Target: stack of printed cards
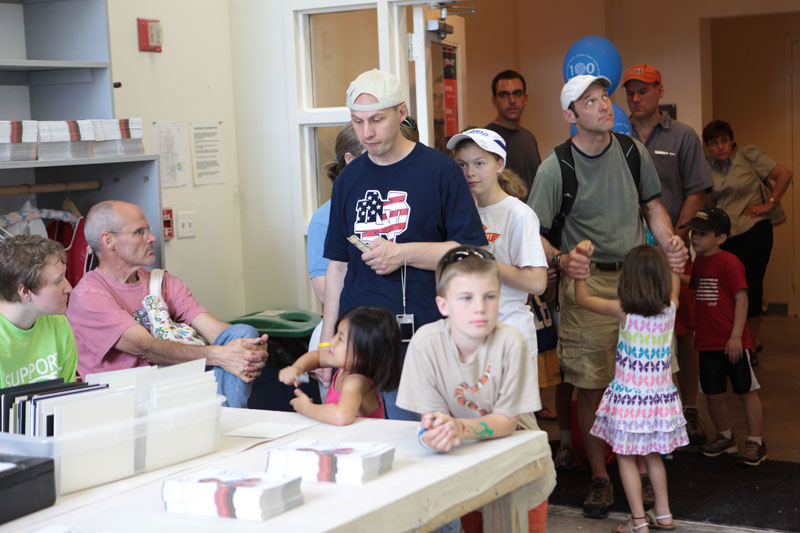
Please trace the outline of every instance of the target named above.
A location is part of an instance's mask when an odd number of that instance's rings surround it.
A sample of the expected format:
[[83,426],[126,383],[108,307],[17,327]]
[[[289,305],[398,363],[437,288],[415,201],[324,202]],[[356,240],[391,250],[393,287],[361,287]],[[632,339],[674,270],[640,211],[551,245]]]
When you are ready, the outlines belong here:
[[392,466],[395,448],[389,444],[323,441],[297,439],[282,446],[268,449],[266,473],[280,476],[301,475],[304,481],[312,481],[333,482],[345,484],[362,484],[390,470]]
[[70,121],[38,121],[38,160],[53,160],[87,158],[92,157],[91,143],[94,139],[94,131],[90,120],[74,120]]
[[36,145],[38,138],[38,127],[36,121],[26,120],[20,121],[0,120],[0,161],[31,161],[36,160]]
[[249,472],[218,470],[203,470],[184,477],[165,480],[162,486],[162,499],[168,512],[186,513],[207,516],[216,516],[258,521],[263,520],[301,504],[303,500],[300,483],[301,477],[278,477],[259,472]]
[[104,157],[122,155],[139,155],[145,153],[142,141],[142,118],[124,118],[122,119],[95,119],[91,120],[94,132],[93,157]]

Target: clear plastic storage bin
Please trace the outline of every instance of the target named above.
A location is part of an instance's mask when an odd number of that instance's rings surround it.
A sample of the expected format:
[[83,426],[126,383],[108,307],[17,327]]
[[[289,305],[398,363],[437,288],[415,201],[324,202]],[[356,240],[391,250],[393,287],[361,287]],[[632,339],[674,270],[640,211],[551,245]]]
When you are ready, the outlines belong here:
[[220,444],[220,424],[222,395],[218,397],[186,406],[150,413],[146,416],[122,422],[109,424],[65,436],[40,438],[6,433],[0,433],[0,451],[12,454],[53,458],[55,462],[56,492],[61,495],[131,476],[137,473],[153,470],[216,451]]

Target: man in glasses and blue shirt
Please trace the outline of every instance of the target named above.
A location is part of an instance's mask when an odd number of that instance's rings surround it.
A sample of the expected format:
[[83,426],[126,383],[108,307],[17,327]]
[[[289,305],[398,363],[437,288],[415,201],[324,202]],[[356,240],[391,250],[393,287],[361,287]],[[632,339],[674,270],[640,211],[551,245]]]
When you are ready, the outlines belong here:
[[173,322],[189,324],[211,345],[193,345],[171,340],[156,339],[151,335],[148,314],[142,302],[150,293],[150,271],[144,268],[155,261],[154,246],[157,240],[142,210],[136,205],[119,201],[106,201],[93,206],[87,216],[85,234],[88,242],[99,259],[98,267],[84,275],[71,294],[67,317],[74,331],[78,350],[78,374],[82,376],[94,373],[151,365],[169,365],[205,358],[208,365],[214,367],[219,391],[227,396],[227,406],[246,407],[253,380],[260,374],[267,358],[266,335],[260,336],[254,328],[243,324],[231,325],[217,319],[198,303],[184,282],[165,271],[161,287],[162,298]]
[[529,98],[526,92],[526,82],[522,75],[512,70],[505,70],[496,75],[492,82],[492,103],[497,111],[497,115],[493,122],[489,123],[485,128],[496,132],[505,140],[507,154],[506,167],[517,173],[523,180],[530,190],[539,165],[541,161],[536,138],[530,131],[520,125],[522,115],[528,103]]

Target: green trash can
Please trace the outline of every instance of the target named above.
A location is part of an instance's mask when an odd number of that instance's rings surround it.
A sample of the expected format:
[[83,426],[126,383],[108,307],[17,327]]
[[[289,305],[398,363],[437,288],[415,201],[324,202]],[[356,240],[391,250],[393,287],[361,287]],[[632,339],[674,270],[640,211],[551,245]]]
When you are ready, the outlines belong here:
[[[279,370],[294,363],[298,357],[307,352],[311,335],[322,319],[320,315],[303,310],[286,308],[278,308],[249,314],[230,320],[232,324],[246,324],[255,328],[260,334],[268,334],[268,361],[261,374],[255,381],[248,403],[248,408],[287,411],[293,411],[289,402],[294,397],[294,387],[282,384],[278,379]],[[317,382],[313,380],[309,383],[301,385],[301,389],[317,403],[321,403]]]
[[321,320],[321,316],[307,311],[295,309],[279,308],[272,310],[267,310],[246,315],[234,319],[230,323],[241,323],[250,325],[257,329],[261,335],[267,333],[270,337],[281,338],[291,338],[310,337],[313,331]]

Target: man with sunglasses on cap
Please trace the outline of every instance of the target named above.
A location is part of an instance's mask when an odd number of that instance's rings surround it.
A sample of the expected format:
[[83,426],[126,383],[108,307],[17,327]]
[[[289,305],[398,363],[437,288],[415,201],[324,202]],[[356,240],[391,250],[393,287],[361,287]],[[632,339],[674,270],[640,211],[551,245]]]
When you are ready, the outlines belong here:
[[536,139],[532,132],[521,126],[521,117],[528,103],[529,98],[526,92],[526,82],[522,75],[512,70],[504,70],[496,75],[492,82],[492,103],[497,111],[496,118],[484,127],[499,134],[505,140],[507,155],[506,166],[518,174],[526,184],[529,192],[541,160]]
[[[665,93],[660,70],[646,64],[632,65],[624,72],[623,80],[634,138],[643,143],[652,157],[662,185],[662,202],[670,217],[675,234],[686,240],[688,236],[688,227],[684,225],[705,205],[713,182],[698,134],[689,126],[673,119],[670,115],[659,110],[659,102]],[[699,379],[699,364],[698,355],[694,347],[695,310],[694,291],[685,286],[681,288],[680,301],[676,318],[677,358],[680,369],[677,375],[687,423],[687,431],[691,444],[704,445],[707,439],[705,424],[699,417],[697,406]],[[686,275],[690,273],[691,265],[687,265]]]
[[[324,254],[330,261],[326,273],[322,341],[332,338],[334,325],[341,314],[358,305],[375,305],[385,307],[396,314],[407,339],[419,326],[442,318],[436,306],[434,271],[439,260],[447,251],[460,244],[487,245],[480,218],[461,170],[451,158],[422,144],[410,141],[401,135],[401,124],[408,115],[406,100],[398,79],[392,74],[377,70],[363,72],[351,83],[346,93],[354,130],[366,151],[347,165],[334,184],[331,201],[331,213]],[[395,405],[396,391],[382,391],[388,418],[417,418],[414,414],[399,410]],[[370,250],[363,252],[347,240],[354,235],[369,246]]]
[[[562,113],[565,121],[576,125],[576,134],[567,143],[577,184],[573,205],[563,222],[563,228],[557,247],[548,241],[563,200],[561,165],[555,152],[548,155],[538,170],[529,202],[540,220],[543,244],[549,265],[566,275],[561,285],[561,319],[559,329],[558,355],[565,382],[578,388],[578,422],[592,472],[592,481],[583,505],[584,516],[604,519],[613,500],[613,491],[606,468],[603,441],[589,434],[603,391],[614,376],[619,323],[616,319],[595,314],[578,306],[575,300],[573,279],[588,279],[590,294],[615,300],[619,273],[623,259],[631,248],[645,243],[645,231],[640,215],[640,209],[658,243],[666,250],[672,269],[681,273],[688,254],[684,246],[676,250],[668,249],[673,232],[669,217],[660,200],[661,191],[658,176],[648,153],[640,143],[634,141],[629,149],[638,151],[639,181],[635,181],[619,139],[610,133],[614,125],[613,108],[606,89],[611,83],[606,77],[582,75],[568,80],[561,92]],[[575,246],[584,239],[590,240],[597,250],[591,260],[575,251]]]

